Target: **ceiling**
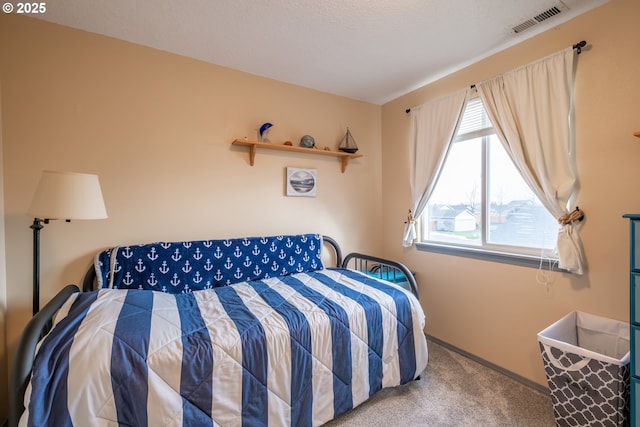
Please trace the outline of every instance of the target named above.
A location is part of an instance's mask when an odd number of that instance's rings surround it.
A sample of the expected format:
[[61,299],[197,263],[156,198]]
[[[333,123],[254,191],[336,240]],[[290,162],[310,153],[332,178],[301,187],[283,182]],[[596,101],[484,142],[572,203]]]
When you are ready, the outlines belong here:
[[[47,3],[47,12],[38,18],[64,25],[109,36],[277,80],[375,104],[382,104],[605,3],[609,0],[187,0],[56,0]],[[556,7],[558,11],[539,23],[532,17]],[[516,34],[512,28],[526,21],[536,24]]]

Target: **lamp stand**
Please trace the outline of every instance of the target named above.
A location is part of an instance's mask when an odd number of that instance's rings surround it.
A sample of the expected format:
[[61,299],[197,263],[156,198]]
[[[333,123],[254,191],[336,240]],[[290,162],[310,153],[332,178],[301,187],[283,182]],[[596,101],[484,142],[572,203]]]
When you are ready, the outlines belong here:
[[63,219],[67,222],[74,220],[103,219],[108,218],[97,175],[69,172],[43,171],[27,214],[34,219],[30,227],[33,231],[33,315],[37,314],[39,310],[40,266],[40,230],[52,219]]
[[30,227],[33,231],[33,316],[39,311],[39,292],[40,270],[40,230],[44,228],[44,224],[48,224],[49,220],[47,219],[34,218],[32,225]]

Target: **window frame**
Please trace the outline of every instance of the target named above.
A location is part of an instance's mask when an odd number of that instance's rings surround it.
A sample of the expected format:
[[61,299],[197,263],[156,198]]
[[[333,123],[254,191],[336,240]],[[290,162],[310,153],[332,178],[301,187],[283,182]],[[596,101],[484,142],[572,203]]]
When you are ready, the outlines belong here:
[[[480,235],[480,245],[466,245],[447,242],[440,242],[433,240],[425,240],[426,236],[424,228],[426,224],[422,217],[417,219],[417,238],[415,243],[417,250],[503,263],[550,270],[558,270],[558,264],[559,260],[557,254],[551,249],[536,247],[526,247],[513,245],[503,245],[487,242],[488,226],[487,222],[489,173],[488,168],[488,157],[490,138],[497,135],[493,126],[489,121],[489,126],[467,132],[463,134],[458,134],[458,128],[452,144],[473,139],[480,139],[482,160],[481,173],[480,222],[481,226]],[[480,103],[484,113],[484,105],[478,97],[474,96]],[[423,216],[429,212],[429,203]],[[464,115],[467,111],[465,106]]]

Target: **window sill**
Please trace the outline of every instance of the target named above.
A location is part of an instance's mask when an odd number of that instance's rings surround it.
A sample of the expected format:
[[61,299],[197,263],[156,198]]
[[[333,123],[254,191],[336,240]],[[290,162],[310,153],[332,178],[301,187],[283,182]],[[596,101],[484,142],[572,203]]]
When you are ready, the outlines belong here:
[[417,250],[443,254],[448,255],[464,257],[494,262],[503,263],[532,268],[540,268],[552,271],[562,271],[558,266],[558,260],[554,258],[543,258],[541,263],[541,258],[538,256],[508,253],[483,249],[445,245],[430,243],[420,242],[415,244]]

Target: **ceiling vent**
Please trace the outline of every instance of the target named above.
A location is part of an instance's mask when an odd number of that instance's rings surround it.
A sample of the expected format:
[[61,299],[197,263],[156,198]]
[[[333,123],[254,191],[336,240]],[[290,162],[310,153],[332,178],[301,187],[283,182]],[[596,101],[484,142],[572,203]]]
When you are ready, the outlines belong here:
[[543,11],[512,28],[512,31],[517,34],[522,32],[550,18],[559,14],[569,9],[563,4],[559,2],[559,4],[547,10]]

